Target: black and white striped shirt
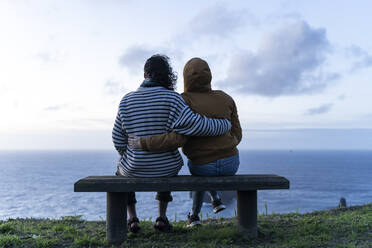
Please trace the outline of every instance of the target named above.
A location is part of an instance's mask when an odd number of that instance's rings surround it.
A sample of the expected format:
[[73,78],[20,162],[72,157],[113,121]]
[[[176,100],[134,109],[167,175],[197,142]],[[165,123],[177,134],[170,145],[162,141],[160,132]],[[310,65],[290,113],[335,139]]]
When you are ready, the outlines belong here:
[[183,161],[177,149],[172,151],[164,152],[153,152],[136,149],[132,149],[128,146],[127,140],[128,136],[135,136],[144,137],[156,135],[167,132],[174,131],[181,134],[193,136],[216,136],[221,135],[230,130],[231,124],[227,119],[211,119],[193,112],[187,105],[181,96],[176,92],[158,86],[146,88],[142,86],[136,91],[130,93],[124,96],[120,103],[112,134],[114,144],[121,157],[119,165],[119,171],[122,175],[130,177],[164,177],[177,175],[183,164]]

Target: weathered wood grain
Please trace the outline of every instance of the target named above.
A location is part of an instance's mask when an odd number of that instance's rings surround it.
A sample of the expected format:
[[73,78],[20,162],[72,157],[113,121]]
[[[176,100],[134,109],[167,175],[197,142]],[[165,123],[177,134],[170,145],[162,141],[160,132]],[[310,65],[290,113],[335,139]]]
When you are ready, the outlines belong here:
[[249,238],[256,238],[258,234],[257,225],[257,191],[237,191],[237,206],[238,228],[239,231],[244,237]]
[[107,241],[111,244],[116,244],[118,245],[125,241],[127,232],[127,197],[128,193],[116,193],[108,192],[107,195],[106,221],[106,237]]
[[275,175],[239,175],[229,176],[207,177],[200,177],[183,175],[179,176],[166,178],[131,178],[119,176],[92,176],[81,179],[74,184],[74,192],[131,192],[133,191],[138,192],[185,191],[198,190],[232,190],[236,191],[282,189],[289,189],[289,181],[283,177]]

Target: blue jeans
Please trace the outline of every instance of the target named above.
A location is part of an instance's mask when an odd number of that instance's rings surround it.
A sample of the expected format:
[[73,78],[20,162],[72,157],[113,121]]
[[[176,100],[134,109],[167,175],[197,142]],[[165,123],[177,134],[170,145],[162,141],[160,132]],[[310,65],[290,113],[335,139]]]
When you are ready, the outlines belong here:
[[[239,167],[240,162],[239,159],[239,153],[230,157],[225,158],[214,161],[206,164],[198,165],[193,165],[189,159],[188,162],[188,166],[190,171],[192,175],[199,176],[224,176],[235,175]],[[205,191],[192,191],[193,199],[192,215],[199,215],[203,202],[204,195]],[[218,200],[219,197],[216,191],[207,191],[210,195],[212,201]]]

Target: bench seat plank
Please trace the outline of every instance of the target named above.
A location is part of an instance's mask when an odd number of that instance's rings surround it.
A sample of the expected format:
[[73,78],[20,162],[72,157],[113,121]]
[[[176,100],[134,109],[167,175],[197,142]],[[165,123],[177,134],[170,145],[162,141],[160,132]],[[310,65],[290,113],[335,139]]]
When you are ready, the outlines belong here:
[[264,175],[258,174],[256,175],[239,175],[229,176],[207,177],[199,177],[186,175],[164,178],[131,178],[119,176],[92,176],[81,179],[74,184],[74,191],[77,192],[147,192],[177,191],[210,190],[232,190],[237,191],[283,189],[289,189],[289,181],[283,177],[275,175]]

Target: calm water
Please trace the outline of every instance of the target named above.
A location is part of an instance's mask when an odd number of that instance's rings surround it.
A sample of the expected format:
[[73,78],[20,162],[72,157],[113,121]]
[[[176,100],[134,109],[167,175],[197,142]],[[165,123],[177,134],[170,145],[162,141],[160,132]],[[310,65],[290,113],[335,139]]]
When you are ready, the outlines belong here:
[[[114,151],[36,151],[18,152],[0,151],[0,219],[20,217],[32,217],[55,218],[68,215],[83,215],[85,219],[94,220],[105,219],[106,197],[105,193],[73,193],[73,183],[83,177],[90,175],[113,175],[118,157]],[[258,191],[259,211],[263,212],[267,203],[269,213],[274,212],[278,213],[295,211],[304,212],[331,208],[337,206],[340,197],[345,197],[349,206],[372,202],[372,151],[298,151],[240,151],[241,164],[238,173],[245,174],[276,174],[287,177],[291,183],[290,190]],[[174,202],[169,204],[168,215],[171,219],[184,219],[191,208],[191,202],[187,192],[174,192]],[[154,199],[155,193],[138,193],[137,198],[138,202],[137,206],[140,219],[157,217],[157,203]],[[226,217],[234,215],[235,199],[230,202],[228,209],[217,215]],[[213,216],[210,204],[203,204],[203,215],[208,214]],[[188,174],[188,170],[185,165],[180,174]]]

